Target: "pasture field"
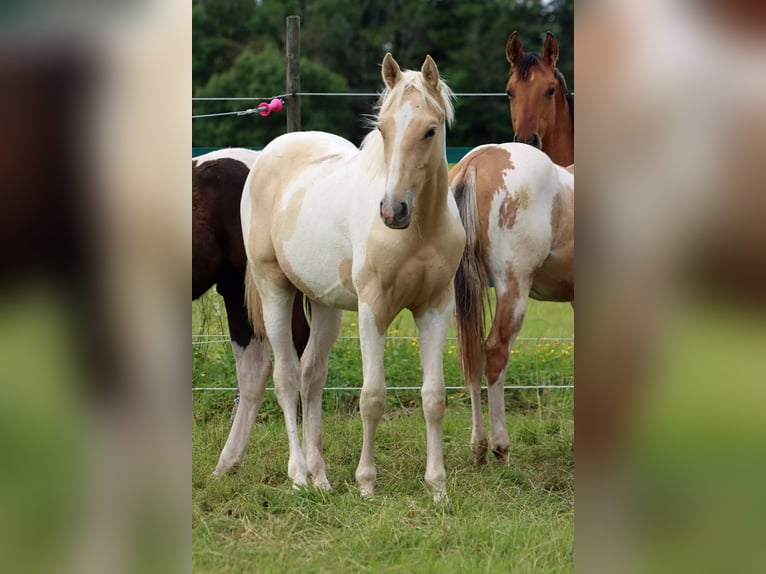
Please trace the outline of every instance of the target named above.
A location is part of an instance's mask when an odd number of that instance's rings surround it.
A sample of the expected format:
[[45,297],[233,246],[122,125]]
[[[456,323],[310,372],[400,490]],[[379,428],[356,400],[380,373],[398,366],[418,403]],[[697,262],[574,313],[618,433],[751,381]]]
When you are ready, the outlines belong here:
[[[293,492],[286,473],[288,450],[282,415],[270,385],[266,393],[244,462],[236,474],[215,479],[210,476],[228,432],[234,391],[195,391],[193,395],[192,546],[194,571],[204,572],[571,572],[574,522],[573,389],[506,390],[508,432],[511,439],[511,463],[474,466],[470,449],[470,399],[462,389],[448,390],[444,432],[444,453],[450,503],[434,506],[423,479],[425,460],[425,427],[418,390],[389,390],[385,415],[378,429],[376,444],[377,483],[374,499],[361,499],[353,477],[361,448],[362,426],[356,390],[344,390],[361,386],[361,361],[354,313],[347,313],[340,338],[331,355],[328,384],[324,396],[324,447],[328,476],[334,490],[328,493],[311,488]],[[507,377],[507,385],[569,384],[573,382],[574,347],[572,341],[517,341]],[[390,326],[385,358],[388,387],[419,387],[420,367],[412,319],[406,311]],[[237,385],[229,342],[193,345],[193,387],[233,387]],[[573,311],[568,305],[532,302],[520,338],[569,337],[573,332]],[[192,305],[194,342],[227,331],[222,299],[210,293]],[[450,338],[445,349],[445,379],[448,387],[461,385],[454,338]]]

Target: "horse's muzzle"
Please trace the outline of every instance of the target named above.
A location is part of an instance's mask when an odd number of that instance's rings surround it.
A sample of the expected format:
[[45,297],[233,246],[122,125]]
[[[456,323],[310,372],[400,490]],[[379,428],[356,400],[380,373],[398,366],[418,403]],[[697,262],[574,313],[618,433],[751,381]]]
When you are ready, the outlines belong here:
[[533,146],[538,149],[542,149],[542,144],[541,139],[538,133],[534,133],[524,137],[520,137],[518,134],[514,135],[513,141],[518,143],[522,143]]
[[406,202],[395,202],[391,203],[385,200],[380,202],[380,216],[385,225],[392,229],[404,229],[408,227],[411,221],[412,211]]

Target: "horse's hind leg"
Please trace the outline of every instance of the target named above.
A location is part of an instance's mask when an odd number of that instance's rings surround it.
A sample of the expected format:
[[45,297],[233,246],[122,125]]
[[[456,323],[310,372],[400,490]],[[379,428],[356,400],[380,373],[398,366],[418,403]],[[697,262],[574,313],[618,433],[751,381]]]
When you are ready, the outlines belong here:
[[235,417],[226,443],[221,453],[214,475],[228,473],[241,463],[258,413],[271,370],[270,350],[267,342],[255,338],[247,317],[244,298],[244,280],[241,275],[228,280],[219,281],[218,290],[225,299],[232,348],[234,354],[240,400],[237,405]]
[[482,415],[481,404],[481,379],[478,384],[468,385],[471,402],[472,420],[472,425],[471,446],[475,462],[480,465],[487,464],[488,443]]
[[240,398],[236,408],[236,412],[227,441],[221,453],[214,475],[228,473],[239,465],[243,459],[262,400],[271,369],[270,353],[268,343],[264,340],[258,340],[253,337],[246,347],[242,347],[232,340],[236,365]]
[[496,282],[497,304],[495,316],[485,345],[486,361],[485,372],[488,383],[488,402],[490,418],[490,440],[493,452],[499,461],[508,461],[510,443],[505,420],[504,387],[511,346],[522,326],[527,306],[527,297],[519,294],[529,291],[521,291],[517,281],[511,278],[506,283]]
[[294,288],[282,289],[265,277],[256,275],[256,280],[262,303],[264,324],[274,355],[274,369],[273,374],[276,396],[284,415],[289,447],[288,476],[296,487],[305,486],[307,482],[307,466],[300,442],[297,420],[297,409],[300,386],[300,363],[292,340],[291,315],[295,290]]
[[301,360],[301,392],[303,419],[303,446],[309,473],[316,486],[329,490],[330,484],[326,476],[325,465],[322,454],[322,392],[327,380],[328,368],[328,357],[332,347],[340,331],[342,312],[316,303],[312,301],[312,325],[309,340]]

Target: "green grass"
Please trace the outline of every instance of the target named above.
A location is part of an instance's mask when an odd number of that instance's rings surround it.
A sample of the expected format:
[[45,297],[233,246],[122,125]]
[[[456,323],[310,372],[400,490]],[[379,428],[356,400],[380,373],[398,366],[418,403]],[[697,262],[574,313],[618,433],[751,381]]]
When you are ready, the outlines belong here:
[[[434,506],[423,480],[425,461],[425,428],[418,391],[389,391],[386,414],[378,430],[376,444],[377,481],[375,498],[362,500],[353,479],[361,447],[361,422],[356,391],[326,391],[324,401],[324,452],[332,493],[309,489],[293,492],[287,477],[287,445],[282,416],[272,391],[268,390],[243,465],[235,475],[212,479],[210,475],[228,433],[233,392],[196,391],[193,404],[192,541],[194,570],[200,572],[567,572],[573,571],[573,394],[570,389],[510,391],[506,393],[508,430],[511,440],[511,463],[475,467],[470,450],[470,401],[463,390],[449,391],[444,428],[444,449],[450,505]],[[517,343],[508,377],[509,384],[572,383],[574,345],[566,341]],[[226,344],[194,345],[193,380],[195,386],[236,386],[231,348]],[[332,353],[328,386],[362,386],[355,313],[345,315],[342,336]],[[521,337],[560,337],[572,334],[573,313],[569,305],[532,303]],[[419,386],[417,343],[409,339],[388,341],[386,352],[386,375],[389,386]],[[222,302],[210,294],[192,307],[194,333],[226,333]],[[448,386],[461,386],[454,342],[449,342],[445,351],[445,377]],[[416,332],[407,313],[400,315],[389,330],[389,336],[409,336]]]

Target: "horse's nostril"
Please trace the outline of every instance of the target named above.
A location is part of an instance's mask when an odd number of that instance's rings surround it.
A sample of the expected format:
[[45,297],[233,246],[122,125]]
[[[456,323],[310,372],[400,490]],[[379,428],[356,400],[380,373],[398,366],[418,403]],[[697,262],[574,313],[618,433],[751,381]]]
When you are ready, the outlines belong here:
[[403,202],[399,205],[401,205],[401,209],[400,214],[402,217],[406,217],[408,213],[408,205],[405,203]]

